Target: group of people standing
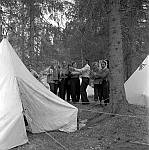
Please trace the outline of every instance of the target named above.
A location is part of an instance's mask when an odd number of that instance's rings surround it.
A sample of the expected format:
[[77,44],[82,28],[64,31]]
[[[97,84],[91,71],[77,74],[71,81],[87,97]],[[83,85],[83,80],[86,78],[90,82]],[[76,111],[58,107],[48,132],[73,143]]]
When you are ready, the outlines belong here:
[[[78,69],[77,64],[76,62],[72,62],[72,64],[67,65],[66,61],[63,61],[61,67],[56,64],[51,65],[48,71],[47,80],[48,83],[52,92],[60,97],[65,100],[65,97],[68,102],[69,102],[71,97],[73,103],[79,102],[81,95],[82,104],[89,104],[89,102],[86,89],[90,82],[90,79],[93,80],[94,90],[94,100],[97,101],[102,102],[100,101],[105,100],[106,105],[109,101],[109,82],[108,78],[109,74],[109,70],[107,67],[107,62],[103,60],[100,65],[98,62],[93,63],[92,70],[89,64],[89,62],[86,58],[85,62],[84,67],[80,69]],[[81,85],[80,82],[80,76],[82,79]],[[59,93],[58,91],[59,88]]]
[[[59,96],[63,99],[65,100],[65,96],[68,102],[70,101],[70,97],[72,98],[72,102],[79,102],[80,98],[80,80],[79,78],[81,73],[79,71],[75,71],[74,67],[75,68],[77,68],[77,64],[76,62],[72,62],[72,64],[67,65],[66,61],[63,61],[61,67],[55,64],[53,65],[49,68],[49,72],[47,76],[47,81],[50,87],[50,89],[53,93],[58,95]],[[58,91],[59,88],[59,93]],[[67,98],[66,96],[67,94]]]

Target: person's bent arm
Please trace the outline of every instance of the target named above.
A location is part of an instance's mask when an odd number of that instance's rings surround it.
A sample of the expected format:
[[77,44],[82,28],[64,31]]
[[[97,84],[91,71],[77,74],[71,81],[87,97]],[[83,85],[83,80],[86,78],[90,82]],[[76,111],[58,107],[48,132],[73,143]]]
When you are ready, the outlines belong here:
[[82,74],[78,71],[74,71],[70,73],[73,75],[78,75]]
[[80,69],[78,69],[74,68],[74,70],[82,73],[83,72],[90,69],[88,66],[86,66]]
[[108,68],[105,72],[101,72],[97,73],[96,77],[103,78],[107,77],[109,73],[109,72]]

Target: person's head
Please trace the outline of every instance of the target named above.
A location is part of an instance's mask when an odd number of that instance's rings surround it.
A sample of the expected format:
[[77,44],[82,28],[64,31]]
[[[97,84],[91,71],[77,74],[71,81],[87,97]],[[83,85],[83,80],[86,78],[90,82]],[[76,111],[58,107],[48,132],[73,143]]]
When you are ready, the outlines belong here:
[[54,63],[53,61],[53,66],[57,66],[56,67],[58,66],[58,62],[56,60]]
[[106,67],[107,63],[104,59],[101,63],[101,68],[104,69]]
[[71,64],[68,64],[68,70],[71,66]]
[[84,63],[87,64],[89,64],[89,60],[87,59],[85,59]]
[[76,68],[77,67],[77,63],[76,62],[72,62],[72,67]]
[[50,67],[50,69],[54,69],[54,65],[52,64]]
[[63,61],[62,63],[62,67],[66,67],[67,63],[66,65],[66,61]]
[[99,68],[99,66],[98,62],[94,62],[93,67],[95,69]]

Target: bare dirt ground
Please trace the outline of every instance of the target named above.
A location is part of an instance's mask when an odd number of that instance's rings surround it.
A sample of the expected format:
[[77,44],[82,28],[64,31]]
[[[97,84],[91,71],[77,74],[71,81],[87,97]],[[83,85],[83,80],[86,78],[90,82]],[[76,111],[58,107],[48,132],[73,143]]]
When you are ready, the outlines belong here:
[[[98,112],[103,111],[103,108],[93,103],[89,105],[75,104],[75,106],[79,108],[79,119],[80,127],[84,125],[84,127],[77,131],[73,133],[67,133],[56,131],[46,133],[34,134],[28,133],[29,143],[25,144],[25,145],[14,148],[11,150],[149,150],[149,145],[148,122],[148,109],[144,107],[134,105],[130,105],[130,108],[135,111],[131,115],[133,116],[113,116],[106,119],[107,120],[98,121],[98,119],[102,114]],[[59,142],[61,143],[61,145],[55,142],[50,136],[51,136]]]

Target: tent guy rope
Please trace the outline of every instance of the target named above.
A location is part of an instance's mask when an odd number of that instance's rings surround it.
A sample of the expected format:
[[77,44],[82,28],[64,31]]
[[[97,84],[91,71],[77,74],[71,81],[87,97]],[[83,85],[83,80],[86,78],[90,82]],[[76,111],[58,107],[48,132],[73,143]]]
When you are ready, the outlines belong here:
[[[136,116],[132,115],[124,115],[112,113],[105,112],[93,110],[85,109],[79,109],[79,110],[91,112],[95,113],[104,114],[117,116],[124,117],[138,118],[142,117],[148,118],[149,116],[141,115]],[[140,116],[141,117],[139,117],[139,116]]]

